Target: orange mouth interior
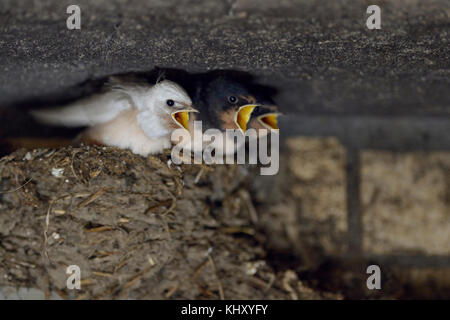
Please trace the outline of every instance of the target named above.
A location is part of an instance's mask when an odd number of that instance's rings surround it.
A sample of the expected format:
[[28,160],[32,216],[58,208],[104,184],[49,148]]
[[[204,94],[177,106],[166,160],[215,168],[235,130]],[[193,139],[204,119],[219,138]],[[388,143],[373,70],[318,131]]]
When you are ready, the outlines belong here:
[[170,115],[172,115],[172,119],[181,127],[189,131],[189,113],[190,111],[183,110],[181,111],[175,112]]
[[259,118],[259,119],[263,124],[264,125],[270,129],[274,129],[277,130],[279,129],[278,125],[277,114],[267,114],[269,115],[264,115]]

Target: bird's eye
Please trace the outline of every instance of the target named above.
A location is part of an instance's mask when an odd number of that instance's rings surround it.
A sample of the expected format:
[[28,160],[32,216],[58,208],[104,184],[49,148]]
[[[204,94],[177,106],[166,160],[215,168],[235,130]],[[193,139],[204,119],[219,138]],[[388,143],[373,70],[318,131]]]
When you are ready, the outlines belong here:
[[229,96],[228,99],[229,102],[233,104],[236,103],[237,99],[235,96]]
[[172,107],[173,105],[174,107],[174,103],[175,104],[173,100],[169,99],[166,101],[166,102],[168,106]]

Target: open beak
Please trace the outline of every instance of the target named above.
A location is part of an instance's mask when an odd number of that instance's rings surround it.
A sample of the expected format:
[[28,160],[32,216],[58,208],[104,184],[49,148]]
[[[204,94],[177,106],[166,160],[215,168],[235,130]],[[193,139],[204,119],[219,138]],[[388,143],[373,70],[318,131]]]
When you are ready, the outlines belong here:
[[193,109],[183,109],[185,110],[181,110],[171,113],[171,116],[175,123],[180,126],[180,127],[185,129],[188,131],[190,131],[189,124],[189,113],[194,112],[198,112],[197,110]]
[[278,123],[278,117],[279,113],[267,113],[269,114],[264,114],[260,116],[257,118],[262,125],[267,128],[273,130],[279,130]]
[[239,108],[238,112],[236,112],[234,121],[243,133],[244,135],[247,129],[247,124],[250,120],[251,114],[253,111],[257,106],[258,105],[244,105]]

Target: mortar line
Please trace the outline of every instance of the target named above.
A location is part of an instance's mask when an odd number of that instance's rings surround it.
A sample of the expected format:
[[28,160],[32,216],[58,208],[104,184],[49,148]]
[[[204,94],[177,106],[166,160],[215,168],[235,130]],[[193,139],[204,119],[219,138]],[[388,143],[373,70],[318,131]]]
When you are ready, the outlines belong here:
[[359,149],[355,148],[351,146],[347,146],[346,188],[347,216],[348,242],[348,246],[347,250],[349,255],[356,256],[361,255],[362,249],[362,222],[360,202],[360,172]]

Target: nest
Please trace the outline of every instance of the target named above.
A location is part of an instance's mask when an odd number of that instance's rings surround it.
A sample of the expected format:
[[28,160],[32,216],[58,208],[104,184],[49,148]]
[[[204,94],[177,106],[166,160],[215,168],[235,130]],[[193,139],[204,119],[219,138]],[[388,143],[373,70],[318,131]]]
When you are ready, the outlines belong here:
[[[318,298],[322,295],[304,286],[292,271],[276,273],[266,261],[266,252],[257,240],[255,224],[255,212],[248,190],[248,181],[253,176],[252,168],[243,166],[218,166],[188,165],[180,167],[170,166],[168,154],[145,158],[114,148],[88,147],[74,148],[69,147],[55,150],[38,149],[33,151],[20,150],[0,160],[0,285],[39,288],[49,296],[56,292],[61,298],[92,299],[263,299]],[[77,265],[81,272],[81,289],[67,289],[67,266]]]

